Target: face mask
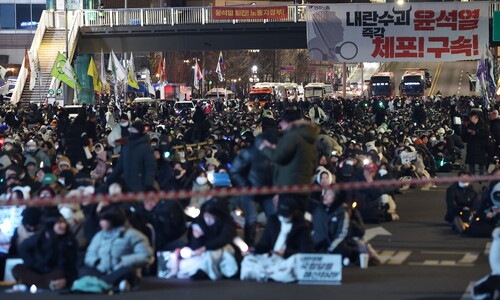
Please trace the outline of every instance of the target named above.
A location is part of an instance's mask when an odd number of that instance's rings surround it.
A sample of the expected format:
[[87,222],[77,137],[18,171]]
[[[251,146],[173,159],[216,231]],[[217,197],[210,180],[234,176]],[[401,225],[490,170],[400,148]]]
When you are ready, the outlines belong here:
[[199,185],[205,185],[208,181],[209,180],[205,177],[197,177],[196,179],[196,183]]
[[76,164],[75,168],[79,171],[80,171],[85,167],[81,164]]
[[156,146],[157,148],[157,143],[151,143],[151,147],[155,148]]
[[211,216],[204,215],[203,217],[205,222],[207,226],[211,226],[215,224],[215,218]]
[[120,122],[120,126],[123,127],[127,127],[129,124],[129,122]]
[[9,144],[10,145],[4,145],[4,149],[7,151],[10,151],[13,147],[13,146]]
[[175,176],[179,176],[181,174],[181,170],[177,169],[173,169],[175,170],[173,172]]
[[430,140],[432,142],[436,141],[438,139],[435,137],[431,137]]
[[471,184],[467,182],[458,182],[459,187],[461,188],[465,188],[469,186]]
[[381,169],[378,171],[380,176],[384,176],[389,172],[385,169]]

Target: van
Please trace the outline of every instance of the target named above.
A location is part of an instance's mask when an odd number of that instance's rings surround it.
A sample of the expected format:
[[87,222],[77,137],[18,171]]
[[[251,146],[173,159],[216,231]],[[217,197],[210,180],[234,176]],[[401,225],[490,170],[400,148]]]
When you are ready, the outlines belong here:
[[175,102],[173,107],[176,113],[178,114],[182,111],[189,109],[191,113],[194,113],[195,109],[195,106],[193,102],[191,101],[177,101],[179,102]]
[[64,105],[64,110],[67,112],[70,119],[73,119],[77,117],[80,111],[81,111],[83,106],[81,105],[66,105],[65,107]]

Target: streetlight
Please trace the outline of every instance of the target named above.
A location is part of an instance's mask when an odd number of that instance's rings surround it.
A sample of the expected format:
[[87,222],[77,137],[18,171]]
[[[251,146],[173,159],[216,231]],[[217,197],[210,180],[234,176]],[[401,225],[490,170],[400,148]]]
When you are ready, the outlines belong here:
[[258,68],[255,64],[254,66],[252,66],[251,70],[253,74],[256,74],[258,70]]
[[398,5],[402,5],[406,2],[403,0],[396,0],[396,4]]

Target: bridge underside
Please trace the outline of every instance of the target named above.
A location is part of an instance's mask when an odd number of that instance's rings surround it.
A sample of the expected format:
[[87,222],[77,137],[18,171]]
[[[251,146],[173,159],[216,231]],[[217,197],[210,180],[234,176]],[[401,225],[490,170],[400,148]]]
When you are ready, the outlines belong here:
[[306,30],[306,23],[295,23],[217,24],[195,25],[187,25],[137,26],[103,27],[81,27],[78,48],[79,53],[97,53],[103,49],[105,53],[113,50],[117,52],[185,51],[218,50],[272,49],[307,49]]

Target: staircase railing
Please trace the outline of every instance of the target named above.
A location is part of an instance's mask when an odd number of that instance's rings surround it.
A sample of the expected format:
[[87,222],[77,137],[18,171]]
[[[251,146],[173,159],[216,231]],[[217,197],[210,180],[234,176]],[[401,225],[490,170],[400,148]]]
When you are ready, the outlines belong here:
[[[49,15],[45,9],[42,13],[32,44],[30,48],[31,53],[37,52],[43,39],[44,34],[47,27],[47,25],[50,21],[49,19]],[[16,104],[20,101],[26,81],[28,76],[28,72],[25,66],[25,60],[24,58],[21,66],[13,93],[11,99],[11,103]]]

